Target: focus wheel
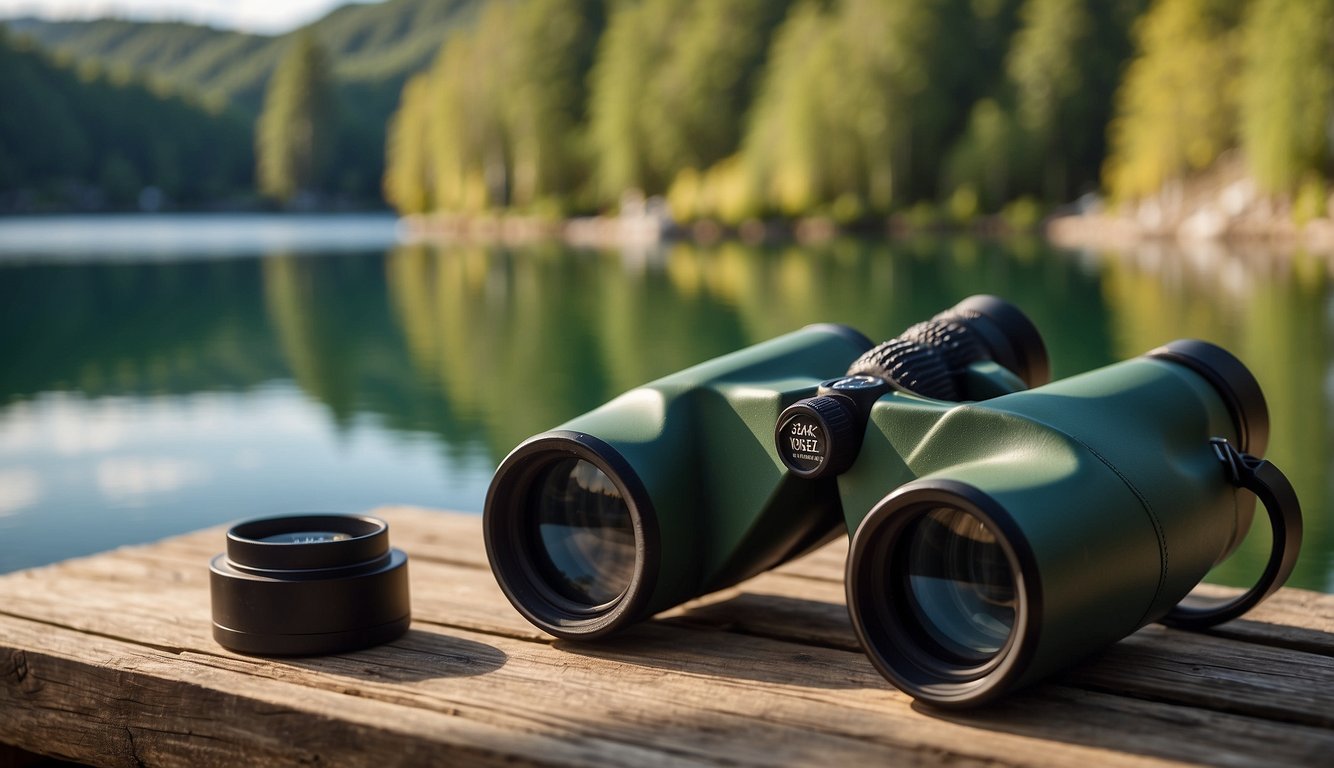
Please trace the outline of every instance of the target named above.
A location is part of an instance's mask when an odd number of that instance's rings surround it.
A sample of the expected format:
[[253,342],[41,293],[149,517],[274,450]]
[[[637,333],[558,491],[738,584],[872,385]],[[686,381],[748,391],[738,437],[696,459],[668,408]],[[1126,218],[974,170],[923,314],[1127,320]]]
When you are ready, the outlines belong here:
[[803,400],[790,406],[780,414],[775,435],[776,446],[782,463],[795,475],[808,479],[834,476],[846,471],[856,460],[861,444],[861,428],[852,404],[839,397],[831,396],[820,396]]

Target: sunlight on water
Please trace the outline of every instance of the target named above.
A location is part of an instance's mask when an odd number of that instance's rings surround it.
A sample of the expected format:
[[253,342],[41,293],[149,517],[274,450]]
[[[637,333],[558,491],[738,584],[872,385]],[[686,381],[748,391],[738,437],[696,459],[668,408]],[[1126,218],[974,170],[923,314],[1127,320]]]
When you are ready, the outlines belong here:
[[287,254],[344,252],[378,248],[396,239],[396,220],[388,214],[308,215],[173,214],[160,216],[104,214],[18,217],[0,217],[0,260],[95,260],[124,259],[129,261],[194,259],[283,253]]

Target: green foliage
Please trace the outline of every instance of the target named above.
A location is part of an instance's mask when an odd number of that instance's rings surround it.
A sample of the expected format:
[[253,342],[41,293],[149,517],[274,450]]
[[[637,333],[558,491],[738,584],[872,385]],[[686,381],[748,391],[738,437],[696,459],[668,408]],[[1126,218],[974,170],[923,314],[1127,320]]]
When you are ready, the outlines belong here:
[[13,32],[29,35],[64,58],[94,63],[99,70],[133,74],[160,89],[195,94],[213,109],[228,107],[255,118],[261,110],[266,87],[284,54],[300,35],[311,35],[327,50],[340,102],[357,106],[344,112],[337,126],[339,168],[335,178],[329,180],[331,190],[355,198],[375,198],[383,171],[386,124],[407,77],[428,65],[448,32],[473,21],[483,0],[391,0],[382,3],[346,5],[300,30],[277,37],[249,34],[175,22],[144,23],[113,19],[56,22],[25,19],[4,22]]
[[1016,231],[1027,231],[1036,228],[1043,216],[1042,206],[1031,197],[1021,197],[1009,203],[1001,209],[1000,216],[1010,228]]
[[392,117],[384,186],[390,201],[404,211],[434,210],[473,211],[506,206],[550,210],[584,184],[586,166],[579,131],[586,118],[586,81],[602,22],[597,0],[527,0],[489,4],[473,30],[451,35],[429,72],[408,82],[398,112]]
[[430,79],[428,75],[422,74],[412,78],[406,83],[399,108],[392,116],[388,127],[386,149],[387,158],[383,189],[385,198],[402,214],[418,214],[427,212],[434,200],[428,185],[431,179],[428,160],[431,153],[428,143],[428,119]]
[[301,192],[315,192],[328,187],[328,172],[333,150],[337,109],[330,81],[330,66],[325,50],[311,37],[303,35],[297,38],[270,80],[256,131],[257,178],[260,192],[285,203]]
[[61,66],[24,39],[15,40],[0,32],[0,105],[0,206],[20,205],[19,198],[28,200],[22,207],[80,207],[97,203],[87,195],[100,190],[114,207],[133,206],[143,185],[159,187],[170,202],[199,204],[250,184],[249,139],[244,120],[233,113],[212,111],[188,99],[164,93],[142,81],[108,74],[93,66]]
[[967,187],[975,190],[980,207],[986,211],[995,211],[1013,196],[1014,190],[1022,185],[1016,181],[1016,176],[1022,174],[1024,161],[1029,159],[1022,154],[1030,149],[1024,142],[1013,117],[992,99],[982,99],[974,106],[966,130],[947,158],[945,168],[946,188],[951,190]]
[[1110,127],[1112,147],[1105,171],[1106,182],[1114,197],[1122,199],[1146,195],[1192,172],[1206,168],[1234,142],[1236,117],[1235,90],[1237,55],[1233,32],[1240,3],[1217,0],[1158,0],[1135,26],[1137,53],[1117,94],[1117,113]]
[[1292,213],[1294,222],[1300,226],[1305,224],[1314,219],[1328,215],[1328,189],[1324,178],[1314,174],[1308,174],[1297,189],[1296,195],[1293,202]]
[[136,168],[120,152],[113,152],[107,156],[101,165],[101,170],[98,182],[112,207],[124,208],[132,206],[136,202],[143,185]]
[[843,195],[850,195],[864,211],[885,214],[896,199],[911,200],[930,191],[917,178],[916,166],[937,157],[939,134],[949,125],[953,108],[954,58],[964,40],[951,16],[952,4],[945,1],[905,3],[888,0],[844,0],[827,9],[811,3],[796,8],[778,33],[766,78],[753,109],[744,154],[765,202],[787,215],[826,209]]
[[1245,18],[1242,43],[1245,65],[1240,87],[1242,144],[1254,177],[1265,190],[1290,194],[1305,175],[1327,172],[1330,159],[1330,137],[1328,133],[1334,109],[1334,0],[1254,0]]
[[[398,210],[473,212],[505,207],[549,215],[613,206],[627,190],[668,195],[675,216],[737,223],[763,215],[816,215],[853,223],[926,203],[959,219],[1001,211],[1018,198],[1042,210],[1104,184],[1116,199],[1143,197],[1209,168],[1226,151],[1240,146],[1261,189],[1289,200],[1308,179],[1326,180],[1334,160],[1328,128],[1334,113],[1334,0],[919,0],[391,0],[342,7],[298,33],[268,38],[183,24],[15,21],[7,26],[31,32],[66,58],[69,77],[172,101],[172,91],[193,90],[222,123],[259,110],[266,81],[272,84],[256,141],[263,190],[284,199],[304,187],[355,199],[381,192]],[[0,144],[0,178],[37,175],[47,187],[78,176],[124,205],[133,186],[152,183],[191,195],[200,182],[188,134],[131,151],[101,137],[100,123],[81,120],[79,104],[37,96],[31,76],[0,84],[31,109],[0,114],[14,135],[55,137],[46,144]],[[312,39],[328,50],[328,64],[301,75],[278,71],[281,57]],[[317,103],[301,104],[292,81],[324,71]],[[205,174],[205,187],[227,191],[225,177]],[[312,110],[322,116],[305,124],[297,117]],[[349,105],[333,118],[330,103]]]
[[298,31],[275,37],[243,33],[178,22],[135,22],[116,19],[53,22],[30,19],[6,22],[13,32],[29,35],[45,46],[61,54],[99,62],[103,66],[152,75],[178,89],[186,89],[258,114],[267,81],[294,40],[303,33],[313,35],[328,51],[340,81],[387,82],[395,92],[407,76],[428,64],[447,32],[473,19],[480,0],[393,0],[372,5],[349,4]]
[[1015,87],[1015,114],[1028,154],[1028,164],[1043,166],[1029,169],[1041,173],[1040,187],[1049,199],[1061,200],[1067,197],[1067,171],[1065,165],[1069,160],[1070,145],[1095,127],[1079,119],[1084,98],[1096,99],[1099,94],[1087,93],[1081,60],[1090,46],[1094,21],[1087,6],[1073,0],[1027,0],[1021,11],[1022,27],[1016,35],[1008,64],[1009,76]]
[[950,195],[947,206],[951,218],[957,223],[966,224],[972,221],[979,212],[979,199],[976,191],[969,183],[960,186]]
[[788,9],[786,0],[714,0],[706,3],[687,0],[646,0],[616,6],[602,42],[593,76],[590,128],[593,152],[598,164],[598,181],[603,200],[614,202],[623,190],[635,188],[650,193],[663,192],[684,168],[700,171],[735,153],[739,146],[745,110],[749,104],[773,34]]
[[1004,80],[973,106],[966,127],[946,158],[944,179],[946,191],[970,185],[979,191],[981,209],[992,213],[1017,195],[1037,196],[1056,204],[1097,186],[1098,169],[1104,152],[1104,133],[1121,67],[1130,47],[1130,25],[1141,9],[1141,0],[1088,4],[1067,0],[1026,0],[1019,9],[1017,23],[1004,62]]

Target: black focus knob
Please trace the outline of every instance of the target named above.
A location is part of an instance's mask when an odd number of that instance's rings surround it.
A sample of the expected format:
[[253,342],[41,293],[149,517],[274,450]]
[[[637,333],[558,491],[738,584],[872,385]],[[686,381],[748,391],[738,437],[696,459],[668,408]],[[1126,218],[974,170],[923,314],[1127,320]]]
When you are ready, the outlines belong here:
[[945,356],[941,350],[917,339],[899,337],[885,342],[870,350],[854,361],[848,370],[848,375],[868,375],[890,381],[903,390],[928,398],[951,401],[959,399],[959,393]]
[[779,456],[786,467],[795,475],[808,479],[836,476],[851,467],[859,452],[864,427],[854,404],[844,398],[833,396],[819,396],[800,401],[788,407],[778,417],[775,438]]

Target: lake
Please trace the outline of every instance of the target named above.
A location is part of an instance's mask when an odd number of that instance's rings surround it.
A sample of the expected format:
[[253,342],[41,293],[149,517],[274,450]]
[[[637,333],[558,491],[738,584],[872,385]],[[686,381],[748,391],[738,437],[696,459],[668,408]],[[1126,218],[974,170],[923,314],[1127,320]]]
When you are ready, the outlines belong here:
[[[390,216],[214,216],[0,218],[0,573],[252,516],[318,510],[352,512],[393,503],[480,511],[492,469],[516,443],[652,378],[814,322],[843,322],[883,339],[973,293],[992,292],[1018,303],[1043,331],[1058,378],[1133,356],[1179,336],[1209,339],[1234,351],[1259,377],[1270,403],[1271,457],[1293,480],[1306,511],[1306,539],[1291,585],[1334,592],[1334,499],[1328,470],[1334,450],[1334,291],[1326,262],[1299,254],[1149,247],[1118,253],[1063,253],[1032,237],[1002,241],[965,237],[835,241],[814,245],[675,244],[613,252],[578,250],[555,244],[509,247],[400,245]],[[1269,542],[1261,529],[1210,579],[1238,584],[1259,570]]]

